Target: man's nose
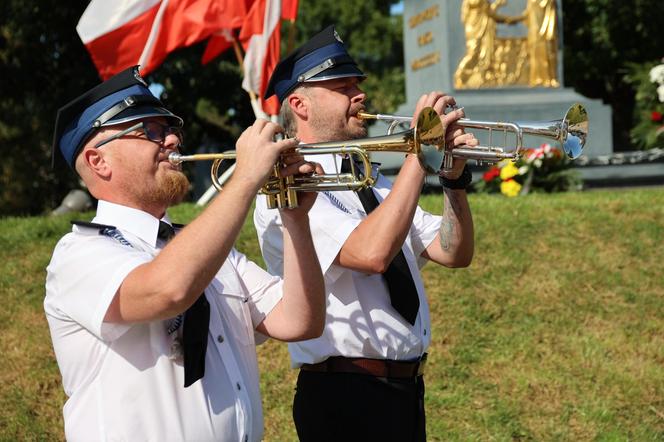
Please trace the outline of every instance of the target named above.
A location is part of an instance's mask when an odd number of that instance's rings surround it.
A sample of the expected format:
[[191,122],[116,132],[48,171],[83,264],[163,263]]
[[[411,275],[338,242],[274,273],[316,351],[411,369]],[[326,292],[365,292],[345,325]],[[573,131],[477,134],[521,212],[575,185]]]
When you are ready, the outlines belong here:
[[165,149],[176,150],[178,150],[181,146],[182,142],[179,136],[173,133],[169,133],[164,140],[163,145]]
[[366,97],[366,93],[364,93],[361,89],[357,88],[356,92],[352,99],[352,102],[355,103],[362,103],[365,101]]

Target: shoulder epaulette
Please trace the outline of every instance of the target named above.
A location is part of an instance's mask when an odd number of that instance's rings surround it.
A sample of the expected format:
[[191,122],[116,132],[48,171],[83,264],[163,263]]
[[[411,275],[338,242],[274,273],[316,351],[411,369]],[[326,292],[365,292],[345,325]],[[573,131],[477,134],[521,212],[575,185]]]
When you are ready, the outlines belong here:
[[71,224],[81,227],[96,229],[98,229],[100,234],[101,234],[104,229],[116,229],[116,227],[111,225],[107,225],[89,222],[77,220],[73,220],[72,219]]

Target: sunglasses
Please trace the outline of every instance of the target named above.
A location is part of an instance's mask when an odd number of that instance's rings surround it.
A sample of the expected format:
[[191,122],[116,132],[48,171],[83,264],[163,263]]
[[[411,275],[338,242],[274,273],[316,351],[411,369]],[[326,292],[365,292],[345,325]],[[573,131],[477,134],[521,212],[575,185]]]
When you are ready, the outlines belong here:
[[96,149],[103,145],[137,130],[142,130],[148,140],[158,143],[162,143],[166,140],[167,136],[173,134],[177,136],[179,141],[177,147],[180,148],[183,146],[183,133],[181,127],[165,125],[154,121],[142,121],[99,142],[95,146]]

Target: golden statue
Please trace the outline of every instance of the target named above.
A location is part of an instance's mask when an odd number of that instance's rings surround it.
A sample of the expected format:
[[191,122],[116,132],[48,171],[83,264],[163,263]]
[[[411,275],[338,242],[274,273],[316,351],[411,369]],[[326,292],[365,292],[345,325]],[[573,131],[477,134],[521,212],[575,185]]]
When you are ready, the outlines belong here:
[[530,86],[559,87],[559,82],[557,76],[557,52],[558,48],[557,7],[555,0],[527,0],[527,5],[523,15],[519,18],[526,21],[528,32],[529,84]]
[[[512,17],[499,14],[496,10],[505,5],[506,0],[464,0],[461,9],[461,19],[464,24],[466,43],[466,53],[462,59],[454,75],[454,84],[457,89],[489,87],[498,87],[508,85],[522,85],[552,87],[559,87],[557,75],[557,8],[555,0],[526,0],[526,7],[520,15]],[[527,37],[496,37],[496,23],[512,25],[521,21],[525,22],[527,29]]]
[[495,79],[493,62],[494,42],[496,35],[496,23],[515,23],[515,19],[497,13],[497,9],[505,4],[505,0],[498,0],[492,3],[487,0],[464,0],[461,9],[461,19],[464,24],[464,28],[466,40],[466,54],[459,64],[454,76],[456,88],[478,88],[487,84],[493,84]]

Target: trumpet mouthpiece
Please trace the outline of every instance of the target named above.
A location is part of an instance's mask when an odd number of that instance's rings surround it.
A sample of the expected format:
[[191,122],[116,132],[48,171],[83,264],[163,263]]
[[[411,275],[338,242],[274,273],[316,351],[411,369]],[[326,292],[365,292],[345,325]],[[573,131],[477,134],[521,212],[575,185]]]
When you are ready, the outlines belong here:
[[365,120],[373,119],[377,119],[377,115],[368,113],[363,111],[359,111],[356,115],[357,118]]
[[182,163],[183,162],[182,155],[176,152],[172,152],[168,155],[168,159],[170,163],[174,165],[178,165]]

